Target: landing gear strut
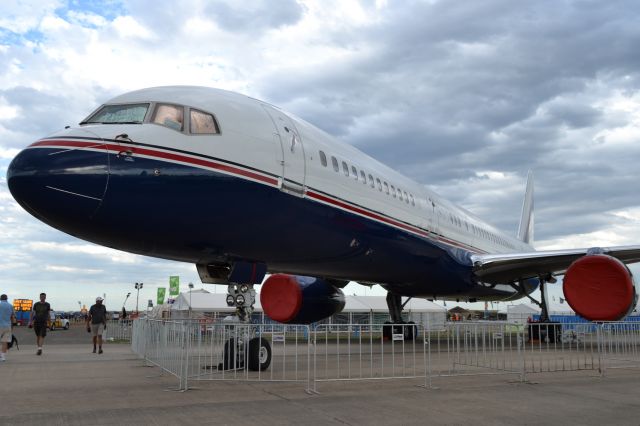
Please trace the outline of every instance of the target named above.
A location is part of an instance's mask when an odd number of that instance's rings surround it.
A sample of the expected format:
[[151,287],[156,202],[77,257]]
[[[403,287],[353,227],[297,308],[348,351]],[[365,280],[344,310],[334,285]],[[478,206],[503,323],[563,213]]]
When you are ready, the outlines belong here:
[[540,322],[550,322],[549,312],[548,308],[547,291],[547,283],[555,283],[557,280],[553,276],[543,277],[539,277],[540,285],[540,292],[541,294],[540,301],[538,301],[529,295],[527,293],[527,296],[530,300],[541,308]]
[[227,305],[236,308],[236,313],[237,322],[230,321],[225,331],[234,337],[225,341],[223,352],[223,362],[218,365],[218,370],[234,370],[247,368],[252,371],[264,371],[270,366],[272,350],[269,341],[258,334],[255,326],[250,325],[255,302],[256,294],[253,284],[229,284],[226,299]]
[[541,311],[539,323],[532,323],[528,325],[529,340],[535,340],[542,341],[546,343],[561,342],[562,334],[562,324],[553,322],[551,320],[549,314],[547,294],[547,283],[555,283],[557,280],[551,275],[543,277],[544,276],[539,277],[541,294],[540,301],[536,300],[529,295],[526,295],[530,300],[541,308]]
[[229,284],[227,294],[226,301],[228,306],[236,308],[236,315],[241,322],[246,323],[250,323],[251,318],[254,308],[256,293],[253,284]]
[[[417,336],[417,327],[413,321],[405,323],[402,317],[403,306],[401,296],[390,292],[387,292],[386,300],[389,311],[391,322],[385,322],[383,329],[383,340],[390,340],[395,338],[393,336],[402,335],[403,340],[414,340]],[[406,304],[411,299],[409,299],[404,303]]]

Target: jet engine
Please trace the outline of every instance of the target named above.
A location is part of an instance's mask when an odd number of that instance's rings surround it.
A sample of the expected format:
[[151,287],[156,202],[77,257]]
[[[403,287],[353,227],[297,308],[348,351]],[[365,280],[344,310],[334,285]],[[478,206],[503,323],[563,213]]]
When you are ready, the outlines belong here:
[[593,321],[616,321],[622,319],[632,311],[636,305],[638,296],[632,274],[625,264],[613,257],[601,254],[594,254],[581,257],[572,263],[565,273],[563,284],[563,290],[566,300],[574,311],[584,318]]
[[274,274],[267,279],[262,286],[260,294],[260,301],[265,314],[270,318],[281,323],[293,323],[306,324],[321,320],[341,311],[344,307],[345,299],[342,291],[320,278],[301,276],[295,276],[283,274]]

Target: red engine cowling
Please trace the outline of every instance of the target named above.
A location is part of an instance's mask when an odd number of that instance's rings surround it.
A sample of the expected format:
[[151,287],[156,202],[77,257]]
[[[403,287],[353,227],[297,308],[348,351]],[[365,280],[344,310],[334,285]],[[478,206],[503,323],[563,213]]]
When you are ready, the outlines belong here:
[[341,311],[344,307],[345,301],[344,295],[341,290],[319,278],[281,274],[273,274],[263,283],[260,293],[260,301],[264,312],[270,319],[283,323],[291,323],[306,324],[321,320]]
[[563,284],[563,290],[566,300],[574,311],[584,318],[593,321],[616,321],[622,319],[634,309],[637,301],[637,294],[633,277],[627,266],[617,259],[603,254],[595,254],[582,257],[572,263],[565,273]]

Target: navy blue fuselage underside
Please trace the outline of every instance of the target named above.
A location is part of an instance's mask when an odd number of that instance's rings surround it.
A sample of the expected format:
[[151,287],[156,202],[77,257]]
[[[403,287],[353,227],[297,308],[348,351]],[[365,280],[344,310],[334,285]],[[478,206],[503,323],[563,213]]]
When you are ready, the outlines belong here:
[[[73,182],[73,191],[65,192],[44,187],[69,187],[64,172],[35,174],[19,173],[9,177],[11,186],[40,191],[37,206],[18,200],[34,216],[67,233],[98,244],[139,254],[193,263],[226,263],[238,260],[267,263],[268,271],[382,284],[387,289],[407,296],[501,298],[512,293],[480,285],[474,279],[468,251],[410,233],[365,217],[308,199],[285,193],[276,188],[233,175],[157,159],[101,154],[108,157],[104,163],[108,169],[108,180],[103,169],[95,166],[96,176],[86,176]],[[39,148],[22,151],[22,161],[36,163],[58,149]],[[100,154],[79,150],[65,152],[66,161],[80,163],[89,156],[99,158]],[[95,199],[85,198],[82,194],[100,195]],[[99,194],[104,180],[107,188]]]

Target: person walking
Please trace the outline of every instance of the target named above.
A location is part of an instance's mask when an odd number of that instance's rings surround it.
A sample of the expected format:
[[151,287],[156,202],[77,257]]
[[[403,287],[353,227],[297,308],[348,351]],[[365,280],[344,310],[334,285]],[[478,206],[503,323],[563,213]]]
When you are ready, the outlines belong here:
[[50,305],[46,300],[46,293],[40,293],[40,301],[34,304],[29,323],[29,327],[34,329],[37,339],[37,355],[42,355],[42,348],[47,331],[47,329],[50,325],[50,315],[51,309]]
[[0,297],[0,339],[1,345],[0,358],[0,362],[4,362],[6,359],[6,354],[8,350],[8,345],[12,339],[12,325],[15,321],[15,316],[13,306],[8,303],[8,299],[6,294],[2,294]]
[[106,308],[103,304],[103,298],[97,296],[96,302],[90,309],[87,318],[87,331],[92,333],[93,349],[93,353],[96,353],[96,344],[98,347],[98,353],[103,354],[102,343],[102,334],[106,328],[107,314]]

